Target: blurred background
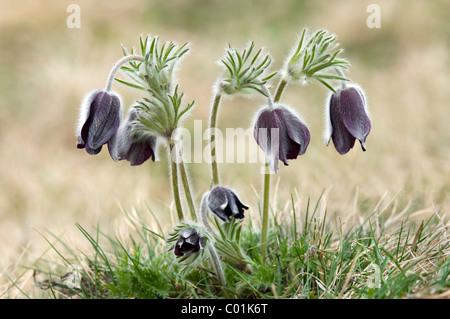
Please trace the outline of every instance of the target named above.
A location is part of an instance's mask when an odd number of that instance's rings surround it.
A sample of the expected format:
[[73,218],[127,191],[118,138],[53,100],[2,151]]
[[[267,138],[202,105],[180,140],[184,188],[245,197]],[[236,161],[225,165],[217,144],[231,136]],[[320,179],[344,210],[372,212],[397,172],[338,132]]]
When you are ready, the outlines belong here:
[[[8,277],[19,278],[34,261],[50,252],[47,231],[62,239],[74,248],[88,247],[74,223],[79,223],[89,231],[98,226],[107,234],[121,233],[126,223],[122,209],[146,211],[147,204],[164,225],[174,218],[168,167],[163,153],[159,162],[132,167],[126,162],[113,163],[105,147],[99,155],[91,156],[76,147],[75,129],[81,100],[90,89],[104,87],[110,67],[122,56],[121,45],[138,48],[140,35],[158,35],[162,41],[190,42],[190,50],[177,73],[181,91],[185,92],[186,101],[196,100],[190,119],[203,120],[206,128],[212,96],[212,86],[224,70],[217,62],[223,55],[228,44],[241,49],[251,40],[268,51],[273,58],[272,71],[278,70],[304,27],[314,30],[323,28],[337,35],[345,56],[352,64],[348,77],[365,89],[372,117],[372,130],[367,140],[368,151],[363,153],[358,143],[346,156],[340,156],[331,144],[326,148],[323,143],[324,105],[328,92],[320,83],[312,82],[305,86],[293,83],[288,86],[281,100],[299,112],[308,124],[313,138],[307,152],[273,177],[272,205],[282,210],[289,206],[292,194],[303,210],[309,196],[314,203],[324,189],[329,213],[344,216],[356,210],[362,214],[370,213],[379,205],[395,201],[399,211],[405,207],[422,217],[435,211],[448,215],[450,207],[450,104],[450,28],[448,17],[450,5],[449,1],[361,1],[239,0],[112,1],[0,0],[0,238],[0,285],[2,297],[10,297]],[[235,188],[243,201],[251,207],[247,216],[257,219],[262,182],[259,164],[221,164],[222,183]],[[248,98],[224,99],[220,109],[219,127],[251,127],[254,114],[265,101],[259,95]],[[189,169],[198,202],[210,183],[210,170],[208,164],[190,164]],[[80,6],[81,28],[68,28],[66,21],[70,14],[65,10],[72,2]],[[381,9],[381,28],[369,28],[367,6],[373,3]],[[113,88],[120,93],[127,107],[140,97],[139,93],[116,83]],[[270,84],[277,85],[277,76]]]

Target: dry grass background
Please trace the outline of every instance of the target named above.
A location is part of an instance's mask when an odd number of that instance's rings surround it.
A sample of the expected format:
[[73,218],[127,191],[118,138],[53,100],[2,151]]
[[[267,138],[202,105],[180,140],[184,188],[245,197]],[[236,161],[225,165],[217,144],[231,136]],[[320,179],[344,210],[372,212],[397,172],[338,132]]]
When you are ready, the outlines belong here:
[[[325,148],[322,140],[323,106],[327,91],[319,84],[289,86],[282,100],[301,113],[309,124],[312,140],[307,153],[281,170],[274,180],[277,185],[273,204],[283,208],[293,194],[302,203],[310,196],[314,201],[325,188],[329,212],[344,216],[353,210],[371,211],[379,201],[386,203],[393,200],[401,207],[408,205],[419,219],[438,211],[447,215],[450,208],[450,108],[450,59],[450,28],[447,15],[450,5],[445,1],[267,1],[212,1],[190,0],[164,1],[96,1],[0,0],[0,193],[0,293],[3,298],[21,297],[21,292],[12,288],[6,275],[23,282],[22,289],[33,296],[31,273],[22,269],[41,256],[50,257],[49,246],[40,233],[52,232],[80,250],[88,246],[74,225],[76,221],[89,230],[99,225],[104,232],[112,234],[124,231],[124,217],[120,207],[144,209],[146,202],[160,218],[170,220],[171,198],[167,166],[164,161],[132,168],[126,162],[114,163],[105,150],[95,158],[76,148],[74,134],[79,104],[85,93],[93,88],[104,86],[110,67],[121,55],[120,43],[128,47],[138,46],[138,36],[150,34],[179,43],[190,42],[191,49],[177,75],[187,99],[197,101],[190,119],[207,120],[211,98],[211,86],[222,70],[216,62],[223,54],[226,43],[242,48],[250,39],[273,55],[273,70],[279,68],[301,29],[306,26],[312,29],[324,28],[337,35],[352,65],[349,77],[366,89],[374,127],[367,140],[368,151],[364,154],[358,145],[347,155],[339,156],[332,146]],[[236,188],[244,201],[252,207],[248,216],[256,216],[261,183],[260,166],[247,164],[221,165],[223,183]],[[264,100],[258,97],[253,99],[237,98],[223,101],[219,127],[250,127],[254,113]],[[209,167],[205,164],[194,164],[190,166],[198,200],[209,183]],[[81,29],[69,29],[66,25],[66,6],[76,2],[81,8]],[[368,29],[366,6],[375,2],[381,6],[381,29]],[[137,96],[135,91],[115,85],[129,106]]]

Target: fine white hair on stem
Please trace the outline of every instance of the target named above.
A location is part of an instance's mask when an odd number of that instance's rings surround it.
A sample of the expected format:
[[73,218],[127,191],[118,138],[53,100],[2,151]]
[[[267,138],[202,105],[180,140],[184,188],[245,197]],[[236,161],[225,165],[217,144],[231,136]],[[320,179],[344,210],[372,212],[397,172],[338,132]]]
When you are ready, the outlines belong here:
[[208,221],[207,213],[209,200],[210,191],[206,191],[202,197],[200,207],[200,216],[197,217],[198,219],[202,221],[203,224],[206,228],[211,234],[214,234],[214,232]]
[[262,85],[263,90],[266,94],[267,99],[269,108],[272,109],[274,108],[274,102],[271,94],[266,85]]
[[131,61],[136,61],[134,60],[142,61],[145,59],[141,56],[137,55],[128,55],[130,56],[125,56],[118,60],[113,66],[108,76],[105,87],[105,91],[109,92],[111,90],[115,77],[117,73],[123,65]]

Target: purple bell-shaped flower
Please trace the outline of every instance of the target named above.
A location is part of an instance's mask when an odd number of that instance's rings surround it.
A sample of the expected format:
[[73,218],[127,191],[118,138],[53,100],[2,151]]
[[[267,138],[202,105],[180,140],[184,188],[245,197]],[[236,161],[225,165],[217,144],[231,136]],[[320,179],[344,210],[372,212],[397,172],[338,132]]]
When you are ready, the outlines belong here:
[[205,247],[205,239],[198,233],[196,229],[192,228],[187,228],[180,231],[179,238],[175,245],[174,252],[175,256],[183,256],[196,252],[198,252]]
[[275,172],[278,171],[278,160],[280,160],[286,165],[288,165],[287,160],[294,159],[305,153],[310,141],[310,134],[308,128],[298,116],[289,108],[280,104],[276,104],[273,108],[267,107],[263,108],[259,113],[254,128],[254,136],[259,146],[263,149],[267,156],[269,164]]
[[128,160],[132,166],[140,165],[150,158],[155,162],[155,157],[157,141],[157,136],[151,135],[136,127],[136,123],[138,116],[136,108],[132,108],[128,114],[127,118],[119,129],[116,139],[117,156],[118,160]]
[[327,125],[324,137],[327,146],[331,138],[337,151],[342,155],[347,153],[354,145],[357,138],[360,142],[361,146],[364,152],[366,149],[366,139],[371,129],[371,122],[368,115],[368,111],[365,97],[362,89],[356,86],[353,86],[337,90],[337,94],[331,93],[326,108],[326,121]]
[[216,186],[210,192],[208,198],[208,206],[213,213],[225,222],[229,222],[231,217],[238,219],[244,219],[244,210],[247,210],[249,207],[241,202],[235,192],[230,189],[226,187],[220,186]]
[[114,138],[117,131],[120,125],[121,115],[121,100],[116,94],[101,90],[96,90],[88,95],[82,104],[78,130],[77,135],[78,140],[77,147],[80,149],[85,148],[87,152],[92,155],[98,154],[101,150],[104,144],[108,144],[109,152],[115,161],[113,148]]

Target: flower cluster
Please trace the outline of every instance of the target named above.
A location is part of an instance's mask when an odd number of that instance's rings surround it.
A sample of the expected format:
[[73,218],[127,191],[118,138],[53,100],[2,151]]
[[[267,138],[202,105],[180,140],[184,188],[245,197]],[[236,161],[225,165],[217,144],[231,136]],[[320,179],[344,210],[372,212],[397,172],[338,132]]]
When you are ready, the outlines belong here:
[[[96,90],[89,94],[82,103],[79,124],[77,131],[78,142],[77,147],[86,149],[89,154],[96,155],[101,151],[103,145],[107,144],[112,159],[116,161],[123,160],[129,161],[132,166],[140,165],[149,159],[156,160],[158,140],[161,139],[169,144],[173,132],[178,126],[180,119],[192,108],[193,102],[183,108],[182,103],[183,94],[179,94],[178,87],[172,84],[172,75],[175,65],[187,51],[186,44],[179,47],[171,42],[159,46],[159,38],[155,37],[151,40],[149,36],[144,39],[140,37],[141,55],[134,54],[134,48],[129,55],[123,47],[124,57],[115,64],[110,73],[104,90]],[[118,94],[111,91],[112,84],[114,80],[126,85],[145,92],[148,96],[136,101],[136,105],[131,107],[125,120],[122,120],[122,103]],[[119,70],[123,71],[130,79],[130,82],[114,77]]]
[[[321,30],[310,36],[305,28],[296,48],[281,71],[282,76],[273,100],[269,94],[264,94],[268,99],[268,105],[262,107],[257,115],[254,126],[254,136],[258,144],[266,152],[268,165],[275,172],[279,171],[278,160],[288,165],[287,160],[295,159],[305,153],[310,141],[310,132],[305,122],[292,108],[279,102],[283,91],[289,82],[293,80],[298,80],[304,84],[310,79],[314,79],[325,85],[331,92],[326,108],[326,130],[325,134],[326,146],[331,138],[337,150],[342,155],[348,152],[353,146],[356,139],[360,141],[364,151],[366,150],[365,142],[371,128],[367,104],[362,90],[358,85],[347,86],[348,79],[343,76],[343,69],[347,69],[348,61],[338,57],[342,50],[337,49],[336,36],[330,35],[325,31]],[[329,83],[334,80],[342,83],[342,88],[335,88]],[[335,70],[337,74],[329,73]]]
[[[105,89],[97,89],[88,94],[82,103],[77,134],[77,147],[92,155],[99,154],[106,143],[111,157],[115,161],[126,160],[133,166],[140,165],[149,160],[155,161],[160,143],[169,151],[173,197],[179,221],[167,240],[174,255],[181,261],[191,263],[200,257],[210,260],[222,285],[227,285],[220,262],[227,260],[237,268],[250,271],[249,260],[239,246],[240,227],[250,207],[241,201],[235,190],[221,184],[219,172],[215,157],[215,148],[211,147],[211,189],[204,192],[200,205],[200,213],[195,205],[191,182],[182,159],[182,149],[175,133],[182,119],[193,107],[194,102],[183,104],[183,96],[173,78],[174,68],[187,51],[186,44],[179,46],[170,41],[160,45],[159,37],[140,38],[140,54],[123,49],[124,56],[113,67],[108,77]],[[365,152],[367,138],[371,128],[366,98],[362,89],[354,84],[347,85],[348,79],[343,74],[349,63],[338,55],[343,51],[337,48],[336,37],[323,30],[311,34],[305,29],[302,33],[299,42],[279,72],[268,72],[273,59],[260,48],[257,52],[253,41],[241,52],[229,46],[221,62],[225,73],[218,79],[210,115],[209,129],[213,131],[218,125],[218,109],[222,97],[238,94],[260,94],[268,101],[257,112],[253,128],[254,138],[266,155],[266,165],[274,172],[279,171],[279,161],[286,165],[306,152],[311,140],[311,134],[306,123],[293,107],[280,102],[283,91],[291,81],[299,81],[304,84],[311,79],[317,80],[331,91],[325,109],[326,119],[325,144],[329,145],[331,139],[339,154],[347,154],[358,139]],[[145,93],[133,105],[122,120],[123,108],[121,98],[110,89],[114,80]],[[262,260],[264,260],[267,248],[270,174],[266,173],[264,177],[261,242]],[[190,222],[185,220],[179,184],[182,183],[184,193],[191,216]],[[279,74],[280,78],[274,97],[269,90],[269,81]],[[119,70],[128,76],[128,80],[115,78]],[[339,82],[340,86],[333,86],[332,80]],[[211,217],[215,222],[215,228],[210,223]],[[214,135],[210,135],[212,145],[214,141]],[[220,259],[217,252],[222,254]]]

